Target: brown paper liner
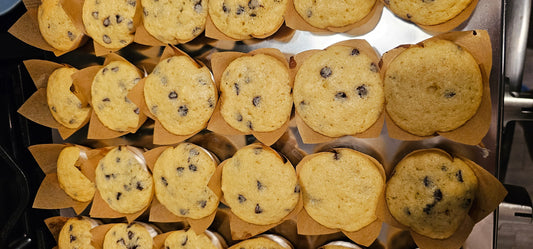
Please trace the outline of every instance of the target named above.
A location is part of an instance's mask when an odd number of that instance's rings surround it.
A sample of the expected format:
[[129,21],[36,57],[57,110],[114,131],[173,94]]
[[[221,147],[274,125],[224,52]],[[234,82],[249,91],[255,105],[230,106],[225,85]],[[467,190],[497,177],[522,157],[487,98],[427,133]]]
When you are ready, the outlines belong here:
[[[73,208],[73,209],[77,215],[84,211],[91,202],[84,202],[76,201],[66,194],[59,184],[56,171],[58,157],[61,151],[65,148],[71,146],[67,144],[42,144],[28,147],[29,150],[41,169],[46,175],[41,184],[36,194],[32,207],[42,209],[54,209]],[[92,175],[93,175],[94,168],[86,162],[89,161],[82,158],[79,158],[77,162],[81,165],[81,172],[92,181],[94,182]],[[88,148],[78,145],[74,145],[84,152],[89,152]]]
[[[40,60],[26,60],[24,63],[37,89],[37,91],[29,98],[26,101],[17,111],[20,114],[32,121],[41,125],[58,130],[62,138],[66,139],[78,130],[84,127],[89,120],[88,118],[77,128],[72,129],[64,126],[55,120],[50,111],[48,106],[46,89],[49,76],[57,69],[63,67],[71,67],[67,65],[58,64],[50,61]],[[75,93],[82,102],[82,104],[88,103],[82,94],[77,94]]]
[[[473,0],[463,11],[453,18],[443,23],[434,25],[425,25],[414,23],[418,26],[426,31],[431,34],[436,34],[450,31],[457,27],[470,18],[471,15],[477,6],[478,0]],[[397,16],[407,21],[412,21],[404,17]],[[386,0],[382,0],[387,8],[388,6]]]
[[[120,213],[112,209],[102,198],[97,187],[89,215],[95,218],[120,218],[125,217],[130,224],[132,222],[147,211],[150,206],[149,202],[146,207],[137,212],[128,214]],[[94,168],[93,172],[95,171],[100,160],[111,150],[116,147],[114,146],[92,150],[90,155],[87,164]],[[137,153],[140,149],[126,145],[125,148],[131,151],[137,155],[141,153]],[[95,182],[95,176],[94,172],[92,176],[88,176],[91,181]],[[152,194],[152,200],[153,198],[153,192]]]
[[105,225],[101,225],[91,229],[92,238],[91,243],[95,248],[96,249],[102,249],[106,233],[116,224],[107,224]]
[[[470,160],[460,156],[453,156],[440,149],[434,148],[432,149],[426,149],[416,150],[403,157],[405,158],[416,153],[426,152],[430,151],[444,154],[451,159],[457,158],[462,160],[472,169],[478,180],[478,186],[475,198],[471,208],[463,223],[453,235],[446,239],[434,239],[418,234],[396,220],[390,212],[387,205],[383,214],[384,222],[392,226],[405,230],[409,230],[416,244],[422,249],[435,249],[455,248],[459,249],[467,239],[475,224],[495,210],[504,199],[507,194],[507,192],[499,180],[483,168]],[[382,201],[387,202],[383,197]]]
[[346,33],[351,35],[356,36],[362,35],[371,31],[376,26],[380,19],[382,12],[383,7],[383,3],[377,0],[373,7],[367,15],[362,19],[354,23],[344,26],[340,27],[336,27],[318,28],[313,26],[304,20],[296,10],[294,6],[293,0],[290,0],[288,4],[287,13],[285,19],[287,26],[293,29],[313,32],[314,33],[325,35],[339,33]]
[[[211,64],[216,86],[218,89],[224,71],[232,61],[240,57],[247,56],[252,56],[258,54],[265,54],[273,57],[281,61],[289,70],[289,65],[283,54],[279,50],[271,48],[262,48],[250,52],[246,54],[238,52],[222,52],[213,54],[211,58]],[[208,124],[207,129],[220,134],[227,135],[248,135],[239,131],[232,127],[225,121],[220,112],[221,101],[219,100],[216,106],[213,114]],[[253,131],[250,133],[261,142],[268,146],[273,144],[282,136],[289,126],[290,118],[279,128],[270,132],[259,132]],[[293,83],[293,77],[290,77],[290,81],[289,83],[292,89]],[[290,76],[290,69],[289,72],[289,77]]]
[[[296,110],[294,119],[303,142],[307,144],[311,144],[329,142],[338,138],[336,137],[330,137],[317,132],[307,125]],[[364,40],[353,39],[339,42],[332,45],[329,47],[338,45],[358,48],[361,53],[368,55],[375,64],[378,65],[380,60],[379,56],[369,43]],[[385,111],[383,109],[380,115],[374,124],[364,131],[359,133],[351,135],[358,138],[374,138],[379,136],[383,127],[385,115]],[[308,50],[290,57],[289,61],[292,77],[295,78],[298,71],[302,64],[310,57],[321,50]],[[384,74],[382,69],[379,76],[383,79]]]
[[[156,197],[153,201],[151,207],[149,219],[152,222],[180,222],[187,221],[191,227],[195,232],[197,234],[203,233],[212,223],[216,215],[217,211],[215,209],[212,213],[205,217],[200,219],[195,219],[183,217],[179,217],[168,210],[165,206],[160,203]],[[148,167],[149,167],[152,172],[155,164],[161,154],[167,149],[173,147],[169,146],[162,146],[143,153]],[[220,186],[219,180],[220,179],[216,178],[217,174],[215,170],[215,172],[211,177],[208,183],[208,187],[220,198],[222,194],[219,186]],[[217,158],[212,158],[216,162]],[[211,153],[207,149],[206,152]]]
[[[103,66],[93,66],[85,68],[72,75],[74,81],[74,85],[81,90],[82,93],[92,106],[91,99],[91,89],[93,80],[96,74],[99,70],[107,65],[113,61],[122,61],[131,64],[131,63],[122,57],[116,54],[107,55]],[[126,134],[131,133],[135,133],[139,129],[146,119],[146,115],[142,112],[139,113],[139,121],[137,127],[127,129],[127,130],[122,132],[109,129],[101,122],[93,110],[90,117],[89,128],[87,136],[88,139],[106,139],[119,137]],[[137,67],[137,69],[142,77],[143,75]]]
[[[422,41],[422,43],[426,41],[440,39],[451,41],[461,46],[465,49],[469,51],[478,63],[481,71],[483,82],[483,93],[480,105],[477,112],[466,123],[454,130],[446,132],[436,132],[441,136],[453,141],[469,145],[475,145],[479,144],[490,128],[491,120],[491,101],[489,80],[492,64],[492,51],[490,39],[487,30],[475,30],[471,31],[458,31],[446,33]],[[418,136],[411,134],[397,126],[387,113],[386,117],[387,127],[389,137],[400,140],[411,141],[422,140],[434,136]],[[412,46],[420,46],[418,45],[402,45],[385,53],[380,61],[381,71],[385,74],[388,67],[395,58],[406,49]]]
[[[345,231],[341,229],[333,229],[320,224],[316,221],[306,212],[305,207],[302,210],[298,215],[297,220],[297,228],[298,234],[307,235],[319,235],[335,233],[340,231],[353,241],[364,246],[368,246],[372,244],[379,235],[382,225],[382,221],[384,221],[384,215],[386,207],[386,203],[384,202],[386,177],[384,168],[381,163],[371,156],[365,154],[354,150],[357,153],[372,161],[374,165],[379,171],[383,180],[383,189],[379,197],[376,209],[376,213],[377,219],[368,225],[356,231]],[[296,166],[296,170],[298,177],[302,168],[305,163],[318,155],[325,153],[332,153],[330,152],[318,152],[320,153],[311,154],[303,158],[301,162]]]
[[[238,240],[247,239],[251,237],[264,232],[275,227],[280,224],[288,220],[295,220],[297,215],[303,208],[303,203],[302,198],[300,193],[299,200],[292,211],[286,216],[278,222],[268,225],[258,225],[247,222],[241,219],[234,214],[231,209],[227,210],[226,214],[228,215],[232,241],[233,240]],[[222,170],[227,160],[218,165],[217,170],[215,173],[217,181],[213,183],[217,184],[218,189],[221,189]],[[220,200],[223,203],[228,206],[225,200],[223,195]],[[283,156],[278,153],[279,157],[283,159]]]
[[[164,128],[160,121],[151,113],[145,101],[144,92],[145,78],[143,78],[127,95],[130,100],[139,107],[141,112],[148,117],[155,121],[154,128],[153,139],[153,143],[159,145],[164,145],[175,144],[183,141],[191,137],[197,133],[203,130],[207,124],[196,131],[190,134],[186,135],[177,135],[172,133]],[[191,58],[189,55],[175,47],[176,46],[168,45],[164,50],[160,58],[159,62],[171,57],[176,56],[185,56],[195,63],[200,68],[206,66]],[[219,98],[216,95],[215,98]]]
[[164,46],[167,44],[160,41],[149,33],[144,26],[142,22],[136,29],[135,35],[134,38],[134,42],[138,43],[139,44],[151,46]]

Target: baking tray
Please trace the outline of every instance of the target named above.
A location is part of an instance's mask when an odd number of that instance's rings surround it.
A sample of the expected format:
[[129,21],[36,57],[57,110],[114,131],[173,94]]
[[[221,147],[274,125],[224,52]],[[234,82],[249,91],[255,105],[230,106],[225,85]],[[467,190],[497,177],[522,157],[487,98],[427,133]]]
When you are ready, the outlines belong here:
[[[356,139],[354,143],[359,143],[363,147],[370,147],[383,156],[382,163],[387,167],[391,167],[395,162],[399,153],[416,149],[437,147],[442,148],[449,152],[464,155],[477,163],[493,174],[497,175],[499,166],[499,151],[502,78],[503,35],[504,25],[502,20],[504,4],[502,0],[485,0],[479,2],[471,17],[455,30],[463,30],[484,29],[488,31],[491,40],[493,61],[490,82],[492,105],[492,117],[490,129],[480,145],[472,146],[456,143],[440,137],[436,137],[420,141],[404,142],[389,138],[385,126],[379,138],[365,139]],[[350,39],[365,39],[373,46],[380,55],[402,44],[414,44],[432,36],[416,26],[397,17],[384,7],[381,18],[375,29],[365,35],[353,36],[343,34],[325,35],[319,35],[303,31],[296,31],[290,41],[283,42],[272,39],[251,42],[236,42],[231,48],[223,49],[217,49],[207,44],[202,44],[202,39],[197,39],[191,44],[177,46],[194,57],[201,56],[217,51],[226,50],[245,52],[265,47],[276,48],[287,54],[293,54],[312,49],[323,49],[339,41]],[[86,140],[87,126],[66,140],[62,140],[55,129],[52,133],[54,143],[72,143],[96,147],[112,145],[127,144],[139,147],[150,148],[155,147],[152,143],[153,122],[147,122],[134,134],[130,134],[116,139],[98,140]],[[471,235],[465,244],[463,248],[492,248],[496,243],[495,230],[497,226],[497,215],[490,215],[475,226]],[[162,48],[132,44],[118,53],[142,69],[146,59],[157,57],[161,54]],[[57,58],[58,62],[69,64],[79,68],[102,63],[103,59],[92,55],[90,45],[86,46]],[[303,144],[295,127],[291,127],[300,147],[310,154],[322,145],[319,144]],[[385,245],[387,238],[388,228],[385,224],[378,240]],[[315,236],[298,236],[298,240],[316,241],[321,240],[316,238],[308,239]],[[70,210],[61,210],[61,214],[67,216],[74,215]],[[306,242],[298,241],[299,248],[307,248]],[[245,144],[250,139],[242,138]]]

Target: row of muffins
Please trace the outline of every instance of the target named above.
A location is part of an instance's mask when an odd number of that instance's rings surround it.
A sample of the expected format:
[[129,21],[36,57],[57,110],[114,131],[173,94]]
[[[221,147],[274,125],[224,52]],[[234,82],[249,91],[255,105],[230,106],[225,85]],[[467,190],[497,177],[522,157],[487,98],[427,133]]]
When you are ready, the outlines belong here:
[[[142,18],[143,27],[148,35],[164,44],[175,44],[188,42],[202,33],[206,27],[206,22],[212,23],[212,31],[207,30],[206,34],[218,38],[224,37],[237,40],[253,38],[265,38],[275,33],[285,21],[289,27],[319,32],[347,32],[359,28],[357,34],[367,32],[375,26],[380,17],[383,4],[378,0],[363,0],[341,1],[330,3],[305,0],[251,0],[229,1],[222,0],[142,1],[98,1],[94,0],[61,2],[57,0],[44,0],[37,10],[37,18],[39,31],[46,42],[59,51],[69,51],[77,48],[84,40],[85,33],[101,46],[107,49],[120,49],[134,41],[134,34]],[[397,0],[391,1],[387,0],[383,3],[397,15],[402,18],[427,28],[436,25],[440,25],[460,16],[462,21],[466,20],[477,4],[476,0],[451,1],[428,1],[414,2]],[[461,23],[458,22],[444,30],[449,31]],[[213,35],[212,32],[220,32],[221,36]],[[361,30],[363,24],[371,27]]]
[[[238,239],[246,238],[265,231],[289,219],[298,219],[298,233],[307,234],[318,227],[332,231],[340,231],[359,244],[370,245],[378,235],[383,221],[411,230],[430,239],[448,239],[472,220],[477,222],[490,213],[504,196],[503,186],[489,173],[469,160],[459,157],[453,157],[440,150],[414,151],[399,162],[387,182],[383,167],[377,160],[363,153],[347,148],[338,148],[305,156],[295,167],[277,151],[258,143],[245,146],[217,166],[216,157],[201,147],[188,143],[182,143],[174,147],[160,147],[144,153],[130,146],[121,146],[84,152],[79,146],[64,146],[57,157],[57,173],[57,187],[74,199],[84,198],[86,208],[94,194],[90,216],[104,218],[127,217],[130,222],[134,220],[151,206],[150,220],[162,211],[171,212],[170,218],[157,222],[171,222],[177,216],[189,222],[192,228],[199,233],[209,227],[219,206],[219,201],[230,208],[232,236]],[[117,213],[97,211],[103,209],[102,204]],[[30,148],[35,157],[39,159],[38,148]],[[486,195],[492,195],[496,201],[485,201]],[[251,224],[254,228],[247,227],[242,224]],[[155,208],[160,203],[164,208]]]
[[[298,126],[306,143],[314,143],[306,137],[306,133],[314,133],[330,139],[347,135],[358,135],[364,137],[376,137],[380,134],[385,110],[394,125],[414,136],[425,137],[448,132],[461,127],[489,105],[487,62],[479,58],[478,50],[473,55],[461,44],[451,40],[435,37],[415,45],[399,47],[386,53],[381,61],[371,46],[364,40],[350,40],[335,44],[321,51],[315,50],[305,51],[287,59],[278,49],[258,49],[247,54],[234,52],[221,52],[212,54],[210,59],[214,80],[208,68],[170,45],[152,72],[144,78],[136,67],[118,56],[108,57],[104,66],[87,68],[80,71],[66,66],[57,70],[48,77],[47,96],[49,111],[58,123],[74,131],[80,128],[90,120],[89,138],[95,138],[91,132],[94,123],[113,131],[115,137],[134,131],[144,122],[146,116],[156,120],[154,144],[170,144],[182,141],[205,128],[225,134],[252,134],[265,144],[273,144],[288,126],[294,105]],[[456,34],[473,40],[482,47],[486,45],[487,34],[483,31],[457,32]],[[467,144],[477,144],[488,130],[478,128],[480,136]],[[486,117],[481,117],[482,121],[488,124]],[[42,79],[42,74],[32,77]],[[167,141],[157,140],[163,136]]]

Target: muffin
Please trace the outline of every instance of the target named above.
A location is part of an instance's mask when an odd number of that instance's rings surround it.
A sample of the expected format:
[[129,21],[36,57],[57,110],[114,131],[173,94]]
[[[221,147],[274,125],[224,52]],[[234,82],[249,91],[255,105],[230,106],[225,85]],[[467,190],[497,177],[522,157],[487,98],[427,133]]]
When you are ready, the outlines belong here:
[[208,14],[207,0],[181,0],[177,1],[167,0],[161,0],[157,1],[149,0],[141,0],[143,11],[143,24],[147,31],[157,39],[164,43],[172,44],[183,43],[187,42],[193,39],[203,32]]
[[360,21],[370,13],[377,1],[375,0],[358,0],[340,1],[338,0],[332,1],[300,0],[294,0],[293,2],[295,10],[305,21],[314,27],[324,29],[330,27],[343,27]]
[[92,200],[96,189],[95,184],[90,180],[80,171],[78,161],[85,153],[75,146],[70,146],[64,148],[60,153],[57,162],[57,174],[59,185],[65,192],[69,196],[76,201],[87,202]]
[[163,127],[168,131],[177,135],[187,135],[192,134],[201,130],[205,127],[213,112],[217,101],[217,90],[212,79],[210,71],[207,67],[199,67],[196,63],[186,56],[173,56],[158,63],[152,73],[145,78],[144,95],[146,103],[152,115],[156,117]]
[[137,212],[148,206],[152,199],[153,189],[153,182],[152,177],[145,164],[143,158],[124,146],[119,146],[110,150],[99,162],[95,172],[96,186],[103,200],[108,204],[110,208],[120,213],[128,214]]
[[148,249],[153,249],[153,237],[150,233],[146,226],[138,223],[132,223],[128,224],[120,223],[112,226],[110,230],[105,234],[103,245],[103,249],[121,249],[125,248]]
[[229,248],[230,249],[289,249],[293,247],[288,246],[284,246],[270,239],[263,237],[256,237],[256,238],[245,240],[237,244],[236,244]]
[[289,161],[285,160],[275,151],[269,147],[259,144],[252,144],[238,150],[232,158],[226,160],[222,170],[221,187],[225,201],[235,215],[241,219],[247,222],[258,225],[267,225],[276,223],[280,221],[290,213],[295,207],[299,198],[299,190],[295,170]]
[[191,229],[187,230],[189,231],[181,230],[177,231],[173,231],[165,240],[164,244],[164,248],[169,249],[187,249],[191,248],[193,249],[197,248],[206,249],[218,249],[212,242],[211,240],[205,233],[197,234]]
[[241,132],[249,134],[253,132],[269,132],[280,128],[289,120],[292,108],[290,78],[288,68],[280,61],[272,56],[264,54],[257,54],[250,56],[243,56],[234,60],[227,66],[222,75],[220,85],[221,99],[220,97],[221,104],[220,111],[223,118],[230,126]]
[[136,67],[126,62],[120,61],[113,61],[98,71],[93,80],[91,90],[92,105],[96,115],[103,125],[112,130],[119,131],[125,131],[138,126],[140,109],[126,97],[128,93],[141,79],[141,75]]
[[393,174],[387,184],[386,191],[386,202],[393,217],[399,222],[419,234],[435,239],[442,239],[449,238],[461,225],[468,214],[474,200],[478,182],[476,176],[472,170],[465,162],[458,158],[452,158],[444,152],[436,150],[426,150],[412,153],[402,159],[395,168]]
[[234,39],[239,40],[249,39],[253,37],[258,38],[264,38],[276,32],[284,21],[284,14],[286,10],[288,2],[287,0],[211,0],[208,2],[209,10],[209,15],[212,21],[218,30],[227,36]]
[[78,128],[85,124],[89,117],[91,108],[85,105],[76,94],[79,95],[74,86],[71,75],[79,71],[77,69],[69,67],[62,67],[53,71],[51,75],[49,76],[47,86],[47,100],[48,106],[53,117],[57,122],[66,127],[72,129]]
[[349,242],[343,241],[335,241],[331,242],[318,248],[319,249],[362,249],[361,247]]
[[61,51],[69,51],[73,50],[79,46],[83,40],[84,33],[75,26],[73,21],[63,8],[60,0],[42,0],[41,4],[38,9],[37,22],[38,20],[39,29],[42,36],[47,43],[54,48]]
[[411,0],[384,0],[385,3],[390,10],[398,16],[402,18],[413,22],[414,23],[424,25],[437,25],[448,21],[459,15],[464,10],[474,1],[472,0],[425,0],[421,1]]
[[378,165],[364,154],[350,149],[338,148],[328,152],[323,152],[309,155],[299,163],[299,180],[303,195],[304,208],[310,217],[322,225],[332,229],[341,229],[348,232],[357,231],[377,220],[376,212],[380,195],[383,193],[385,182]]
[[110,49],[119,49],[124,47],[133,42],[134,34],[136,28],[136,24],[140,17],[140,3],[135,0],[86,0],[83,5],[82,14],[83,23],[87,33],[95,42],[104,47]]
[[324,50],[317,52],[303,61],[295,76],[293,95],[294,103],[296,111],[305,124],[316,132],[329,137],[339,137],[345,135],[352,135],[364,132],[374,124],[380,116],[384,105],[384,99],[382,81],[377,63],[368,55],[361,52],[358,48],[341,45],[334,45]]
[[95,248],[91,245],[92,235],[90,231],[93,227],[99,226],[97,222],[91,219],[82,217],[69,218],[60,231],[58,239],[58,249],[73,249],[77,248],[82,249],[93,249]]
[[450,41],[444,40],[429,40],[417,45],[411,46],[403,51],[392,60],[385,71],[384,87],[386,103],[385,107],[388,114],[394,123],[402,129],[414,135],[423,136],[433,135],[438,132],[444,132],[453,130],[463,125],[476,113],[481,103],[483,87],[482,75],[478,64],[472,55],[462,47]]
[[155,194],[160,203],[176,216],[197,219],[203,218],[210,215],[218,208],[219,198],[207,185],[215,171],[217,164],[214,158],[204,149],[191,143],[182,143],[174,147],[170,147],[161,153],[154,166],[153,171],[155,182]]

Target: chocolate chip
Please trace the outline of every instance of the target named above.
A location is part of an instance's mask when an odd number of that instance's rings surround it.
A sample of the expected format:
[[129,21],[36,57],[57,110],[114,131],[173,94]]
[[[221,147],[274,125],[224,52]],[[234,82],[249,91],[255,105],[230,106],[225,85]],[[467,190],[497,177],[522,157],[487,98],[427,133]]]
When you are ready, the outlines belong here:
[[361,52],[357,49],[356,48],[352,49],[352,50],[350,54],[350,55],[355,56],[359,55],[360,53]]
[[163,185],[168,186],[168,182],[165,177],[161,177],[161,182],[162,180]]
[[256,13],[252,13],[251,12],[250,17],[256,17],[258,15]]
[[118,24],[122,22],[123,21],[123,17],[119,15],[114,16],[116,17],[116,23]]
[[189,210],[187,209],[180,209],[180,213],[181,215],[185,215],[189,213]]
[[238,83],[234,83],[234,88],[237,96],[238,95],[239,95],[240,90],[239,85]]
[[148,12],[146,9],[146,8],[143,7],[143,12],[144,16],[148,16],[149,13]]
[[340,158],[340,153],[338,151],[334,150],[332,150],[333,155],[334,153],[333,158],[335,160],[339,160]]
[[423,182],[425,187],[429,187],[432,182],[427,175],[425,178],[424,176]]
[[258,107],[261,101],[261,96],[255,96],[252,101],[252,104],[256,107]]
[[117,164],[118,163],[121,161],[120,157],[117,157],[116,160]]
[[177,167],[177,170],[179,174],[183,173],[183,172],[185,168],[183,167]]
[[442,166],[441,167],[442,172],[443,171],[447,171],[449,169],[444,165]]
[[307,17],[310,18],[311,17],[313,13],[311,9],[308,9],[306,12]]
[[132,223],[128,223],[127,228],[131,228],[134,224]]
[[194,156],[198,156],[200,153],[199,151],[193,148],[194,149],[190,149],[189,152],[189,156],[194,157]]
[[107,174],[106,176],[105,174],[105,178],[109,180],[110,178],[114,178],[113,179],[117,177],[113,174]]
[[127,249],[136,249],[140,246],[138,245],[135,245],[127,247]]
[[345,100],[343,99],[347,98],[347,96],[345,92],[337,92],[335,95],[335,99],[340,100]]
[[260,6],[259,1],[257,0],[249,0],[248,5],[248,6],[250,9],[254,9]]
[[102,99],[103,102],[110,102],[110,99],[106,97],[107,98]]
[[111,43],[111,39],[108,35],[104,34],[103,37],[103,42],[107,44],[110,44]]
[[130,5],[134,7],[136,6],[136,0],[129,0],[128,3]]
[[141,182],[138,181],[136,184],[136,189],[140,191],[142,191],[144,188],[141,183]]
[[194,10],[198,13],[201,13],[203,8],[201,2],[202,4],[201,0],[197,2],[196,2],[194,6]]
[[102,73],[102,75],[106,75],[105,74],[108,70],[107,66],[106,68],[103,68]]
[[411,214],[411,213],[408,207],[406,207],[405,206],[404,211],[409,217]]
[[256,204],[255,209],[255,213],[258,214],[262,213],[263,211],[259,205],[260,204]]
[[133,30],[134,27],[133,22],[131,19],[127,24],[127,27],[130,31]]
[[178,112],[180,115],[181,116],[183,117],[187,115],[188,113],[188,107],[185,105],[183,105],[179,107]]
[[112,70],[110,71],[117,72],[119,71],[119,67],[114,67],[110,69]]
[[110,25],[110,21],[109,16],[107,17],[103,20],[103,25],[104,27],[108,27]]
[[120,200],[120,198],[122,194],[121,192],[117,192],[116,199],[119,200]]
[[125,242],[123,238],[121,238],[115,242],[118,244],[119,243],[125,245]]
[[185,246],[186,245],[188,240],[188,236],[186,236],[185,239],[181,244],[183,246]]
[[75,119],[71,119],[70,121],[69,119],[69,124],[74,124],[76,120]]
[[370,65],[370,71],[376,73],[379,71],[379,70],[376,64],[372,62]]
[[72,41],[76,38],[72,32],[71,31],[67,31],[67,34],[70,40]]
[[445,90],[444,95],[445,98],[451,98],[455,96],[457,94],[452,90]]
[[410,14],[406,14],[406,16],[409,20],[412,16]]
[[77,239],[77,237],[73,235],[70,235],[70,243],[71,243]]
[[262,190],[264,187],[260,181],[259,180],[255,181],[257,182],[256,186],[257,184],[257,188],[258,190]]
[[247,121],[247,127],[251,130],[253,130],[253,126],[251,121]]
[[262,147],[257,147],[253,149],[253,151],[255,155],[259,155],[262,151],[263,150]]
[[473,35],[476,36],[477,34],[477,33],[474,29],[473,31]]
[[124,97],[124,101],[127,103],[131,103],[131,101],[126,97]]
[[125,191],[131,191],[131,189],[130,185],[128,185],[124,184],[123,187]]
[[461,208],[465,209],[469,208],[472,202],[472,199],[468,198],[466,199],[465,199],[461,205]]
[[174,91],[173,91],[169,93],[168,98],[171,99],[176,99],[178,98],[178,94]]
[[326,66],[324,67],[320,70],[320,73],[321,77],[326,78],[330,77],[332,73],[332,72],[331,68],[330,68]]
[[132,231],[128,231],[128,239],[131,240],[133,239],[134,233]]
[[134,111],[135,114],[140,114],[140,109],[139,108],[135,108]]
[[440,189],[436,189],[433,194],[433,196],[437,202],[441,201],[443,197],[442,193]]
[[214,108],[214,103],[213,98],[210,97],[208,100],[208,104],[209,108]]
[[244,196],[239,194],[238,197],[239,203],[242,203],[246,201],[247,200]]
[[361,98],[363,98],[367,96],[368,92],[367,87],[366,89],[366,85],[363,84],[363,85],[358,86],[356,89],[357,95]]
[[464,182],[462,175],[462,171],[460,169],[455,175],[458,181],[460,182]]
[[229,13],[230,11],[230,9],[224,4],[223,3],[222,8],[223,12],[225,13]]
[[196,34],[200,32],[202,29],[203,28],[196,26],[198,27],[193,28],[192,33],[192,34]]
[[198,203],[201,208],[205,208],[207,204],[207,201],[205,200],[202,200],[198,201]]
[[189,170],[194,172],[197,171],[197,166],[193,164],[191,164],[188,166]]
[[241,114],[237,114],[236,116],[236,120],[240,122],[243,121],[243,118]]
[[426,204],[426,207],[423,208],[423,212],[429,215],[431,211],[435,205],[435,203],[430,203],[432,204]]
[[292,69],[296,67],[297,66],[297,62],[295,61],[294,56],[291,56],[289,59],[289,68]]
[[300,186],[298,185],[296,185],[294,189],[294,193],[300,193]]
[[92,14],[93,18],[98,19],[99,12],[97,11],[96,11],[92,12]]
[[74,225],[70,224],[69,229],[69,231],[72,231],[73,230],[73,226]]
[[239,5],[236,11],[237,16],[238,15],[242,14],[245,10],[245,8],[243,6]]
[[122,146],[118,146],[118,150],[121,151],[122,150]]

